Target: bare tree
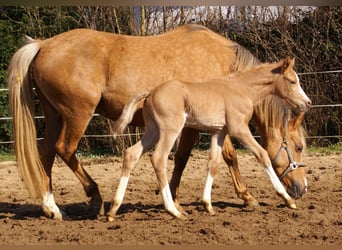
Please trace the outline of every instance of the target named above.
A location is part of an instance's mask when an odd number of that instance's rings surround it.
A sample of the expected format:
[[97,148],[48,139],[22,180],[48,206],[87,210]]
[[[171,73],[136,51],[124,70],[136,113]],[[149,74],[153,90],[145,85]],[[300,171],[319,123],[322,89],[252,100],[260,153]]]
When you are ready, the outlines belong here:
[[140,9],[141,11],[141,17],[140,30],[140,34],[141,36],[145,36],[146,32],[146,20],[145,16],[146,14],[144,5],[143,7],[142,5]]

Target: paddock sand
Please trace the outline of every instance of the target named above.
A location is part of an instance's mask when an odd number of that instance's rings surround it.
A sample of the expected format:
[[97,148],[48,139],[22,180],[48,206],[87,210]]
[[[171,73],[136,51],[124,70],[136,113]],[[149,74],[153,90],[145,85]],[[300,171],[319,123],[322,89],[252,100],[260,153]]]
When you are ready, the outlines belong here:
[[[228,169],[223,163],[215,180],[212,195],[213,204],[217,215],[211,216],[205,212],[200,202],[206,174],[207,151],[194,151],[183,176],[181,187],[181,202],[188,215],[188,220],[176,220],[164,211],[161,201],[161,196],[157,191],[157,183],[148,155],[143,156],[139,164],[133,171],[123,204],[115,220],[110,222],[89,216],[87,209],[87,198],[80,183],[66,165],[57,161],[53,169],[53,180],[55,198],[60,207],[66,211],[71,220],[65,221],[55,221],[44,216],[37,200],[31,199],[20,179],[14,162],[0,162],[0,244],[9,245],[45,244],[68,245],[149,245],[188,244],[207,245],[212,244],[227,245],[274,244],[319,245],[342,244],[342,153],[324,154],[310,154],[305,157],[307,175],[309,183],[308,193],[297,201],[298,210],[292,210],[284,206],[283,202],[275,193],[265,173],[249,153],[239,153],[239,162],[242,176],[250,191],[259,200],[260,206],[253,210],[247,210],[242,207],[242,201],[236,197]],[[118,183],[122,159],[117,157],[112,159],[95,160],[83,159],[84,167],[99,185],[107,210]],[[170,159],[168,169],[170,178],[173,163]]]

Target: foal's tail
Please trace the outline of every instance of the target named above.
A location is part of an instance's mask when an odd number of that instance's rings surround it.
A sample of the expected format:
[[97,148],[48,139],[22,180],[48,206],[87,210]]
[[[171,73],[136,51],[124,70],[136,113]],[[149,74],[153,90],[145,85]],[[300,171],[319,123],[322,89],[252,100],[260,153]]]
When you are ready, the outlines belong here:
[[31,196],[35,198],[42,197],[47,190],[43,189],[47,186],[43,184],[45,172],[40,159],[36,139],[36,131],[34,119],[33,83],[30,79],[30,75],[29,68],[31,63],[40,50],[40,43],[28,37],[27,38],[27,44],[25,45],[16,52],[12,58],[8,70],[8,81],[10,106],[13,118],[13,126],[15,146],[15,153],[20,174]]
[[113,126],[114,135],[121,134],[127,126],[132,120],[135,112],[139,103],[141,100],[146,98],[149,94],[150,93],[144,93],[134,97],[133,98],[128,104],[126,104],[123,110],[121,115],[118,120],[116,120]]

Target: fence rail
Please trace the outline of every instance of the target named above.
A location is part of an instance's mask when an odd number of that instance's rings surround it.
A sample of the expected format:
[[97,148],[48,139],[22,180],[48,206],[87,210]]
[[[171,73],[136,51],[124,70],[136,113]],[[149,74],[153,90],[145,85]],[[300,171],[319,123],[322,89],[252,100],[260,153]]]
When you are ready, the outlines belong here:
[[[322,74],[329,74],[342,73],[342,70],[328,70],[326,71],[310,72],[296,73],[299,75],[303,75]],[[342,107],[342,104],[315,104],[317,105],[312,105],[311,108],[325,108]],[[318,139],[331,138],[335,138],[342,139],[342,135],[337,135],[321,136],[317,135],[319,136],[306,136],[306,139]],[[88,135],[83,135],[82,138],[94,138],[109,137],[113,137],[113,135],[107,134],[108,135],[102,134],[103,135],[99,134],[92,135],[86,134]],[[140,136],[144,133],[125,133],[127,134],[116,135],[117,137],[134,136],[140,135],[138,136]],[[12,120],[12,117],[0,117],[0,121],[5,121]],[[11,144],[15,142],[13,141],[0,141],[0,145],[3,144]],[[46,117],[42,116],[35,116],[34,119],[43,119]],[[8,91],[8,88],[0,88],[0,92],[7,91]],[[101,115],[94,113],[93,118]],[[200,135],[210,135],[207,133],[200,133]],[[37,138],[37,140],[40,140],[44,138],[42,138]],[[254,137],[258,138],[258,135]]]
[[[309,139],[318,139],[331,138],[335,138],[342,139],[342,135],[337,135],[321,136],[317,135],[319,136],[307,136],[304,138]],[[81,137],[83,138],[99,138],[104,137],[102,138],[108,137],[112,137],[114,136],[110,134],[104,135],[106,134],[94,134],[92,135],[86,134]],[[338,107],[342,107],[342,104],[328,104],[326,105],[312,105],[311,108],[315,108]],[[124,134],[116,135],[116,137],[136,136],[138,135],[140,136],[144,133],[126,133]],[[15,142],[13,141],[0,141],[0,145],[3,144],[11,144]],[[0,120],[12,120],[12,117],[1,117]],[[42,119],[45,117],[43,116],[36,116],[33,118],[38,119]],[[95,113],[92,117],[97,117],[101,115]],[[209,133],[200,133],[200,135],[209,135]],[[37,138],[37,140],[40,140],[44,138],[42,138]],[[258,135],[253,137],[258,138]]]

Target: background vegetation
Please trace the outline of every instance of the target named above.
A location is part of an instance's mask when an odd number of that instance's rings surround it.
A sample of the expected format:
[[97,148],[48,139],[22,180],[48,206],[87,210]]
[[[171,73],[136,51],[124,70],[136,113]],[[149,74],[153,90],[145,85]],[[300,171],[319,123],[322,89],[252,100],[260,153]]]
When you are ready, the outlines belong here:
[[[163,33],[185,23],[199,23],[243,45],[262,61],[274,61],[289,55],[296,57],[297,72],[305,73],[299,76],[306,91],[311,98],[314,104],[324,105],[341,104],[342,89],[341,80],[341,72],[327,74],[314,72],[335,71],[342,70],[341,34],[342,30],[341,20],[342,14],[342,7],[265,7],[249,6],[236,8],[227,6],[214,7],[150,7],[138,6],[134,7],[100,6],[8,7],[1,6],[0,11],[0,88],[7,88],[7,69],[10,58],[23,43],[24,35],[44,39],[74,28],[88,28],[121,34],[134,35],[153,35]],[[308,133],[308,145],[327,145],[341,143],[342,116],[341,106],[337,107],[314,107],[307,113],[304,125]],[[125,136],[115,141],[110,137],[84,137],[81,141],[80,150],[87,153],[121,153],[122,149],[139,139],[141,130],[136,128],[128,128],[127,133],[134,133],[134,136]],[[94,117],[86,132],[87,135],[110,134],[110,122],[102,117]],[[0,151],[11,151],[11,144],[5,143],[11,140],[11,121],[5,120],[0,120]],[[0,117],[9,117],[7,91],[0,91]],[[37,126],[39,133],[39,137],[43,137],[44,119],[37,119]],[[202,136],[199,142],[199,146],[207,143],[207,136]],[[39,109],[37,104],[37,114],[39,114]]]

